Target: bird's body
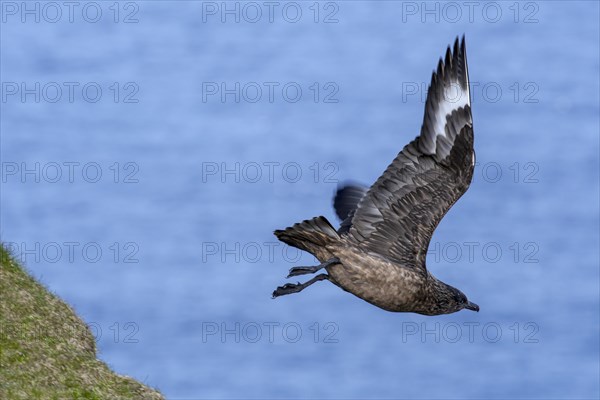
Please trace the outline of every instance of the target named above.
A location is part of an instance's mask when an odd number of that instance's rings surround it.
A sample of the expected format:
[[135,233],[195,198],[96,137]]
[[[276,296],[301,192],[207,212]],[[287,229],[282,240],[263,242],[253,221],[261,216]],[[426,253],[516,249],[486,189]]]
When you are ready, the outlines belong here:
[[343,264],[335,264],[326,268],[332,282],[349,292],[370,303],[385,310],[398,312],[415,311],[426,311],[418,303],[423,299],[429,298],[427,281],[434,278],[428,274],[423,275],[410,268],[401,267],[375,254],[369,254],[358,249],[346,239],[342,239],[339,244],[332,249],[332,254],[342,260]]
[[450,208],[467,190],[472,178],[474,165],[473,134],[465,45],[464,37],[460,46],[457,38],[453,52],[449,49],[433,75],[426,103],[424,120],[420,135],[404,147],[379,179],[369,188],[351,185],[339,189],[333,204],[342,223],[338,231],[323,217],[316,217],[275,233],[281,241],[311,253],[321,262],[320,266],[291,268],[289,276],[313,273],[325,268],[328,274],[320,274],[304,284],[285,284],[273,293],[273,297],[298,292],[317,281],[326,279],[362,299],[385,310],[399,312],[414,312],[427,315],[435,315],[455,312],[465,308],[478,311],[480,307],[468,301],[462,292],[436,279],[426,268],[426,254],[430,239],[439,222]]

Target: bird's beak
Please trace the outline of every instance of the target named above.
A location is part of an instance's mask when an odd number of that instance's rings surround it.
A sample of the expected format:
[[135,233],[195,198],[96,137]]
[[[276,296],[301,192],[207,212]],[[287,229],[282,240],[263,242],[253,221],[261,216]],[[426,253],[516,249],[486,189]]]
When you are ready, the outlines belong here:
[[469,301],[466,307],[464,308],[474,311],[479,312],[479,306],[476,304]]

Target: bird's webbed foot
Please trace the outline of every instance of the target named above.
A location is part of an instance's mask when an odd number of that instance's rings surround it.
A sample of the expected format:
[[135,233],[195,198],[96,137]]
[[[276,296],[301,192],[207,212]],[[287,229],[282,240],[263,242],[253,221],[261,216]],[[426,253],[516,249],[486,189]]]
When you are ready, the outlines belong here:
[[288,283],[282,286],[280,286],[273,292],[272,297],[275,298],[281,296],[300,292],[307,287],[320,280],[329,279],[329,276],[326,274],[319,274],[308,281],[304,283],[300,283],[294,284]]

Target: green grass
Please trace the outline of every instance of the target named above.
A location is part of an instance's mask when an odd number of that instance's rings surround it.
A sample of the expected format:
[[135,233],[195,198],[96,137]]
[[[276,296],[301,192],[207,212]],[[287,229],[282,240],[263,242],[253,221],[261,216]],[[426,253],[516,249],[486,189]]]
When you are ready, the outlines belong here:
[[104,363],[96,358],[96,343],[90,329],[75,313],[73,309],[33,279],[0,243],[0,399],[130,399],[164,399],[160,393],[128,377],[116,374]]

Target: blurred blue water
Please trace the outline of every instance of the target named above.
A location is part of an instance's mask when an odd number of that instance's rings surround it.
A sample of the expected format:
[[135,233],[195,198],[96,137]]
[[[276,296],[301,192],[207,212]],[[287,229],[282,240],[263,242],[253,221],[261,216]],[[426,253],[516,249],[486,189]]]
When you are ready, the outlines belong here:
[[[71,23],[66,7],[55,24],[53,10],[39,3],[40,23],[23,11],[21,2],[3,2],[1,31],[2,143],[1,240],[32,252],[23,259],[33,274],[72,305],[98,333],[100,357],[118,371],[160,388],[170,398],[598,398],[599,394],[599,159],[598,2],[456,3],[386,2],[277,3],[270,23],[268,6],[262,3],[174,2],[118,3],[98,2],[82,16],[86,3],[78,4]],[[437,277],[460,288],[482,308],[479,314],[466,311],[437,318],[383,312],[325,282],[296,295],[272,301],[269,293],[283,281],[289,267],[311,263],[313,258],[276,245],[271,231],[320,214],[335,222],[330,200],[338,181],[373,182],[403,146],[420,131],[426,83],[446,45],[463,32],[467,38],[478,163],[472,187],[441,223],[433,238],[427,265]],[[206,92],[224,82],[230,90],[240,83],[240,98]],[[22,176],[23,168],[33,169],[40,162],[39,184],[34,173]],[[72,261],[67,254],[68,242],[76,242]],[[97,86],[103,90],[98,102],[91,102]],[[298,102],[291,101],[298,86],[303,90]],[[75,85],[73,102],[69,100],[67,86]],[[68,163],[73,161],[73,182],[69,182]],[[62,95],[53,103],[56,86],[62,87]],[[56,163],[63,175],[53,183]],[[256,8],[262,12],[259,22],[252,22]],[[253,104],[257,85],[263,96]],[[92,184],[97,166],[103,175]],[[97,7],[103,15],[91,24]],[[268,97],[268,84],[274,88],[272,103]],[[103,252],[94,263],[97,246]]]

